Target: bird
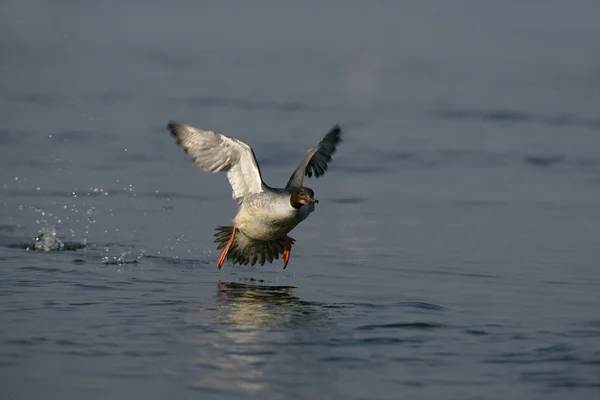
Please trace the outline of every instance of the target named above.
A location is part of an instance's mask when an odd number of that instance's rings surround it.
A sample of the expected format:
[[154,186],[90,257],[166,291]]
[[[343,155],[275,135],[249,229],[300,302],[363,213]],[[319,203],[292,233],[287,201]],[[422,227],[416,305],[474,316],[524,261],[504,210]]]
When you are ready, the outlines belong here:
[[282,255],[284,270],[287,266],[290,258],[291,248],[296,241],[287,234],[313,212],[318,201],[314,197],[314,191],[303,185],[304,176],[319,178],[325,173],[341,140],[342,130],[339,124],[335,124],[325,135],[316,147],[309,149],[283,188],[275,188],[268,185],[263,181],[259,165],[253,150],[249,145],[235,138],[209,130],[204,130],[175,121],[169,121],[167,128],[178,144],[200,169],[210,172],[226,172],[232,191],[232,198],[238,201],[237,211],[232,226],[218,226],[214,235],[218,250],[222,250],[216,263],[219,270],[227,259],[234,264],[255,266],[258,262],[261,266],[267,262],[272,263]]

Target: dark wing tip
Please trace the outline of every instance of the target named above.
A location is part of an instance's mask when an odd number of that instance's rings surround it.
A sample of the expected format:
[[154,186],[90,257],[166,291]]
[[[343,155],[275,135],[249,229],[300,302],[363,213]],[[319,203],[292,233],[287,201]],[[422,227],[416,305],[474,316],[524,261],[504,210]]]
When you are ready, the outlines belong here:
[[341,133],[343,132],[341,127],[340,124],[335,124],[330,130],[328,134],[332,134],[336,135],[336,136],[339,141],[341,138]]
[[332,160],[332,156],[337,150],[337,146],[341,141],[341,136],[343,132],[341,127],[339,124],[335,124],[324,137],[319,144],[315,153],[311,159],[305,170],[305,175],[309,177],[315,176],[316,179],[322,176],[328,168],[328,163]]
[[[341,141],[342,130],[339,124],[335,124],[330,130],[319,144],[319,151],[324,154],[328,156],[335,153],[337,149],[336,147]],[[330,156],[328,160],[329,162]]]
[[341,140],[341,134],[344,132],[339,124],[335,124],[330,130],[326,136],[327,137],[331,136],[332,140],[335,141],[336,144],[340,142]]
[[170,133],[173,137],[177,137],[178,135],[178,131],[184,126],[180,123],[172,120],[167,124],[167,128],[169,129]]

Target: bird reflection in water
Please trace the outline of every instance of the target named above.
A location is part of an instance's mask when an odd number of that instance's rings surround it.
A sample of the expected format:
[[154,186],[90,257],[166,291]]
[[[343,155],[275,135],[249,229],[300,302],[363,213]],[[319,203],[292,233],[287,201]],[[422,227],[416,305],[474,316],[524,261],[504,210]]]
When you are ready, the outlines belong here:
[[295,328],[308,322],[316,317],[313,308],[293,294],[294,286],[269,286],[260,281],[250,280],[259,284],[251,284],[231,282],[221,282],[217,285],[215,318],[197,338],[199,355],[202,360],[195,365],[202,368],[202,373],[196,375],[196,382],[192,385],[203,390],[236,390],[254,394],[271,389],[278,384],[269,379],[269,372],[290,361],[291,354],[284,350],[287,344],[294,341]]
[[217,297],[224,299],[229,299],[239,301],[255,301],[259,300],[269,304],[277,304],[282,305],[291,302],[299,302],[298,298],[292,295],[292,290],[296,287],[292,286],[278,286],[260,285],[229,282],[220,282],[217,287],[218,288]]

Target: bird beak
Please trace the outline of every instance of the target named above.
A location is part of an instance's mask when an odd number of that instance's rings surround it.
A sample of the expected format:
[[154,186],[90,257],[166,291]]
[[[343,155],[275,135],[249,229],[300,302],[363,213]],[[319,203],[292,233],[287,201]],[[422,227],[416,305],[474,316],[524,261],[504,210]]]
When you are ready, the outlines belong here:
[[310,197],[308,197],[307,202],[308,204],[312,204],[319,203],[319,201]]

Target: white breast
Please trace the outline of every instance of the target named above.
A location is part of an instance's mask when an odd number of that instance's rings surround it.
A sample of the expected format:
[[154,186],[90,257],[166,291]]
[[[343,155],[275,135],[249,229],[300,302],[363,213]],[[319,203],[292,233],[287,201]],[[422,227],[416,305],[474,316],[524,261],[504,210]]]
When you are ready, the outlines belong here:
[[273,240],[278,239],[288,233],[311,213],[314,209],[314,205],[305,205],[299,209],[295,209],[287,202],[279,202],[271,203],[271,207],[267,209],[256,205],[251,202],[242,204],[234,220],[235,225],[248,237],[258,240]]

